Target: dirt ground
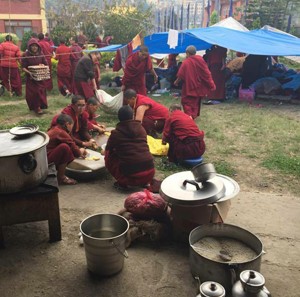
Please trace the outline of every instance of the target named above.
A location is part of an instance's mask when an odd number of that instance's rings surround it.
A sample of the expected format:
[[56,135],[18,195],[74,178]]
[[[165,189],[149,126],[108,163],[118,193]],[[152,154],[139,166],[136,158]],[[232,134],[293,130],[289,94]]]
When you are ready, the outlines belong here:
[[[74,186],[61,186],[59,194],[62,240],[54,243],[49,243],[48,225],[46,221],[29,223],[3,227],[6,248],[0,250],[0,297],[41,297],[69,297],[79,296],[86,297],[105,296],[109,297],[116,296],[124,297],[141,296],[171,297],[196,296],[198,292],[198,285],[190,271],[188,243],[173,241],[161,243],[146,243],[136,242],[128,248],[129,258],[124,260],[124,267],[119,274],[104,278],[95,278],[88,273],[84,249],[79,243],[78,235],[80,222],[88,216],[97,213],[116,213],[122,208],[128,193],[121,193],[112,187],[113,181],[107,174],[94,181],[82,182]],[[259,237],[263,244],[265,253],[262,258],[261,271],[266,280],[266,286],[273,296],[299,297],[298,282],[300,278],[300,202],[299,195],[292,195],[287,186],[274,175],[252,163],[242,160],[234,164],[241,164],[234,179],[238,182],[241,189],[239,194],[231,200],[231,207],[224,222],[244,228]],[[278,106],[278,112],[287,114],[293,119],[299,119],[299,106],[286,105],[286,107]],[[254,176],[251,172],[257,172]],[[300,182],[295,180],[295,184]]]
[[[124,200],[128,194],[121,193],[112,188],[113,179],[104,176],[100,179],[88,182],[82,182],[74,186],[64,186],[60,188],[59,196],[62,231],[62,240],[55,243],[48,243],[48,227],[47,222],[37,222],[3,227],[6,247],[0,251],[0,285],[2,297],[15,296],[21,297],[60,296],[70,297],[77,296],[129,296],[155,296],[159,297],[178,296],[197,296],[198,286],[190,273],[188,244],[175,241],[159,244],[137,242],[128,248],[129,259],[125,259],[122,271],[116,275],[104,278],[94,278],[88,273],[85,256],[84,247],[79,245],[78,235],[80,222],[88,216],[97,213],[117,213],[123,206]],[[298,282],[300,278],[300,235],[299,231],[300,221],[300,197],[249,190],[240,185],[241,189],[240,193],[231,200],[232,204],[225,222],[242,227],[258,236],[263,243],[266,254],[262,257],[261,272],[266,280],[266,286],[274,296],[299,297]]]

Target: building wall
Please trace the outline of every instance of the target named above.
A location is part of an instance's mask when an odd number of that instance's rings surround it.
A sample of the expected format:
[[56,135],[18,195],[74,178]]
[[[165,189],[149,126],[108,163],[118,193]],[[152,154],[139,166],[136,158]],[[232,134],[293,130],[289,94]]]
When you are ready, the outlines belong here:
[[46,26],[45,5],[45,0],[10,0],[12,1],[4,0],[0,0],[0,32],[9,32],[16,33],[20,39],[21,39],[26,31],[32,31],[38,33],[42,32],[46,32],[47,28]]

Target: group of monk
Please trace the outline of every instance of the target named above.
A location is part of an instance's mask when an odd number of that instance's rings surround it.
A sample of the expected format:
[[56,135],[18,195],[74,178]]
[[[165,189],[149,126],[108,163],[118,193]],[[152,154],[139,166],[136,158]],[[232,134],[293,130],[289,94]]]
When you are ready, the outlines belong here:
[[[78,94],[84,97],[86,102],[89,98],[95,95],[95,90],[99,89],[100,85],[100,64],[101,54],[97,51],[91,52],[84,56],[78,38],[80,35],[70,38],[70,47],[66,45],[66,40],[62,36],[59,46],[56,48],[51,40],[42,33],[36,34],[34,33],[28,42],[26,51],[22,53],[17,45],[12,42],[12,36],[8,34],[5,38],[5,41],[0,44],[0,75],[3,85],[12,95],[22,96],[22,83],[19,68],[19,64],[25,73],[26,82],[25,89],[25,97],[29,110],[33,111],[38,115],[42,115],[44,109],[48,109],[47,92],[53,90],[52,73],[52,66],[51,59],[54,58],[58,61],[57,68],[57,77],[58,89],[63,96],[68,97],[74,94]],[[50,75],[49,79],[37,80],[31,70],[31,66],[42,66],[40,65],[48,66]]]

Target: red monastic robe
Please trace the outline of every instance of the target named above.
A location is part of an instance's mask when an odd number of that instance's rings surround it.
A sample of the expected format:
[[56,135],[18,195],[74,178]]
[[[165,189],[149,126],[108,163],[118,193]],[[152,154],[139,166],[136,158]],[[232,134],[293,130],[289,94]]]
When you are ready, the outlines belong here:
[[60,45],[56,50],[56,59],[58,60],[57,71],[57,77],[58,87],[62,95],[66,96],[66,89],[67,89],[71,92],[73,88],[72,85],[72,77],[71,62],[70,58],[71,54],[71,49],[64,44],[60,44]]
[[44,39],[40,40],[39,39],[39,44],[44,55],[47,61],[48,67],[49,65],[50,75],[50,79],[44,81],[45,85],[45,86],[48,91],[50,91],[53,89],[52,72],[52,64],[51,60],[53,51],[53,49],[48,41]]
[[138,52],[131,54],[128,58],[127,58],[125,66],[124,75],[122,79],[122,83],[126,88],[127,89],[131,89],[135,90],[138,94],[146,95],[147,91],[146,88],[146,84],[145,73],[153,68],[151,58],[149,55],[146,59],[141,60]]
[[182,62],[182,64],[178,71],[177,76],[179,78],[182,80],[182,95],[181,103],[183,107],[185,113],[189,115],[194,119],[200,115],[200,111],[201,99],[209,93],[210,91],[215,89],[215,85],[210,72],[206,63],[201,56],[196,55],[192,55]]
[[205,151],[204,132],[200,130],[194,121],[190,117],[190,116],[179,110],[174,110],[166,121],[163,133],[163,140],[169,143],[168,159],[172,162],[179,162],[187,159],[196,158],[202,156]]

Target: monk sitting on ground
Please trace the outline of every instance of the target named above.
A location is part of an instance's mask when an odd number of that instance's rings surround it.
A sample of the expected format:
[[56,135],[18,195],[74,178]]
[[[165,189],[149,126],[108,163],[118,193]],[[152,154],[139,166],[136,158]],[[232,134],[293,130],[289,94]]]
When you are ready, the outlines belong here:
[[179,104],[172,104],[169,110],[170,112],[170,116],[166,121],[163,133],[162,143],[164,144],[169,143],[168,158],[169,162],[179,163],[187,159],[197,158],[202,156],[205,151],[204,132],[200,130],[192,118],[188,115],[183,112]]
[[124,103],[130,105],[134,110],[135,118],[133,119],[140,121],[145,129],[148,135],[153,136],[151,137],[158,138],[157,133],[162,133],[164,127],[165,121],[168,117],[168,109],[163,105],[157,102],[146,96],[138,94],[132,89],[129,89],[124,92]]
[[56,167],[57,171],[57,178],[59,184],[72,185],[77,184],[76,180],[70,178],[65,175],[65,171],[67,164],[73,161],[75,157],[85,157],[87,153],[84,148],[79,148],[75,143],[70,134],[72,130],[74,123],[72,119],[69,115],[64,114],[60,114],[57,118],[56,122],[56,126],[49,129],[47,133],[49,136],[49,142],[47,146],[47,155],[49,163],[54,163]]
[[126,189],[130,186],[143,186],[152,182],[155,172],[153,158],[149,150],[146,132],[139,121],[133,119],[133,109],[129,106],[122,106],[118,112],[119,123],[117,125],[115,130],[112,130],[105,149],[105,165],[108,170],[117,181],[115,182],[114,187],[121,189]]
[[[96,143],[88,131],[88,115],[85,111],[85,107],[86,105],[84,97],[77,95],[73,95],[72,98],[71,104],[64,108],[61,113],[69,115],[72,119],[74,123],[71,135],[76,144],[80,147],[94,147]],[[57,117],[56,115],[51,122],[51,127],[56,125]]]
[[100,134],[102,134],[105,132],[106,128],[107,127],[103,124],[101,124],[96,121],[97,116],[95,113],[97,110],[99,106],[99,101],[94,97],[92,97],[87,100],[85,112],[88,114],[88,130],[91,132],[96,132]]

